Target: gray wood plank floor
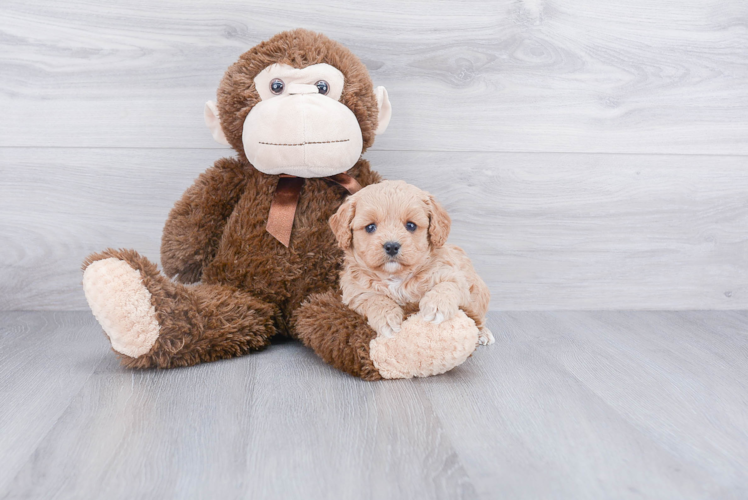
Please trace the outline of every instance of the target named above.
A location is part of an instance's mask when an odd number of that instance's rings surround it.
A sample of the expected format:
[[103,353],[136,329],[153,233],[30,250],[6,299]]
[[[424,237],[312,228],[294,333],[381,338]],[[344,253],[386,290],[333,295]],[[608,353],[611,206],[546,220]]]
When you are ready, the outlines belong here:
[[494,346],[479,349],[465,364],[444,376],[415,380],[366,383],[330,369],[297,342],[285,342],[247,357],[171,371],[128,371],[120,368],[96,322],[88,312],[0,312],[0,498],[410,498],[678,498],[747,498],[748,485],[748,312],[622,312],[526,312],[492,313],[489,323],[498,340]]

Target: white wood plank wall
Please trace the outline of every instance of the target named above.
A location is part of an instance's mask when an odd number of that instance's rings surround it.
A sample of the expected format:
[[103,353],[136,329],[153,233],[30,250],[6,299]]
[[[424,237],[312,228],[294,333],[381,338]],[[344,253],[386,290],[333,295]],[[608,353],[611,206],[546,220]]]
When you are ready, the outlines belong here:
[[748,309],[748,2],[741,0],[618,0],[424,2],[335,0],[330,2],[198,1],[17,1],[0,2],[0,310],[85,309],[78,266],[86,254],[109,246],[134,248],[157,260],[161,226],[173,202],[200,172],[229,151],[214,143],[202,122],[202,104],[212,97],[225,68],[249,47],[281,30],[302,27],[321,31],[349,46],[366,63],[376,84],[388,87],[395,112],[390,127],[366,156],[388,178],[401,178],[428,189],[444,202],[455,219],[451,241],[466,248],[492,289],[494,309]]

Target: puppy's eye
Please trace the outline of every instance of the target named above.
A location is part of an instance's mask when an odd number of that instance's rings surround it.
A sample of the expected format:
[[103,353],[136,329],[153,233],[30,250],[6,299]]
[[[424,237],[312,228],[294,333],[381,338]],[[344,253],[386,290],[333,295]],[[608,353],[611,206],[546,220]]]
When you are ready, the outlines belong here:
[[415,223],[408,221],[405,225],[406,229],[410,232],[414,232],[417,228],[417,226]]
[[271,81],[270,85],[270,89],[272,93],[278,95],[282,93],[284,88],[284,82],[280,79],[276,78]]
[[319,93],[325,95],[329,92],[329,86],[327,82],[323,80],[320,80],[315,84],[318,89]]
[[367,233],[371,233],[375,232],[376,228],[376,224],[373,223],[366,226],[365,229]]

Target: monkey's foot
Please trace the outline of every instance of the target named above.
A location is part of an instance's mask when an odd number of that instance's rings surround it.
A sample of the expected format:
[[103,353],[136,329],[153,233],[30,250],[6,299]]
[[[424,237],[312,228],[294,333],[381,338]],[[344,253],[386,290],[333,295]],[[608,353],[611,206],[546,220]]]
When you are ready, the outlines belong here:
[[479,341],[479,331],[473,320],[470,319],[460,310],[453,318],[437,325],[431,322],[423,320],[419,315],[413,315],[402,323],[401,331],[390,338],[378,337],[370,341],[370,357],[382,377],[386,379],[424,377],[444,373],[461,364],[473,353]]
[[83,287],[90,308],[107,335],[114,350],[129,357],[136,358],[149,352],[159,336],[159,327],[154,306],[151,301],[151,294],[143,283],[141,273],[122,260],[113,257],[94,261],[85,268],[83,279]]

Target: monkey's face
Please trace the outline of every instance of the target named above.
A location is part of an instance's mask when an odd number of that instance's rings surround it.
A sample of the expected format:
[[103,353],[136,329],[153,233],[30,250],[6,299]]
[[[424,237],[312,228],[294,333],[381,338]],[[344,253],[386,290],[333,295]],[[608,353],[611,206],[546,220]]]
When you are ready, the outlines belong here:
[[354,165],[361,155],[363,138],[360,127],[354,113],[339,101],[343,90],[344,80],[343,74],[333,66],[326,64],[317,64],[301,69],[282,64],[272,64],[256,76],[254,82],[261,99],[248,114],[243,127],[242,141],[247,159],[260,171],[270,174],[288,174],[304,177],[322,177],[346,171]]
[[206,103],[205,120],[217,141],[234,146],[257,170],[271,175],[288,174],[303,177],[323,177],[345,172],[356,164],[364,150],[372,144],[374,136],[387,128],[392,113],[385,87],[372,88],[371,81],[362,63],[344,47],[321,35],[303,30],[282,33],[248,51],[228,70],[219,90],[220,120],[216,103]]

